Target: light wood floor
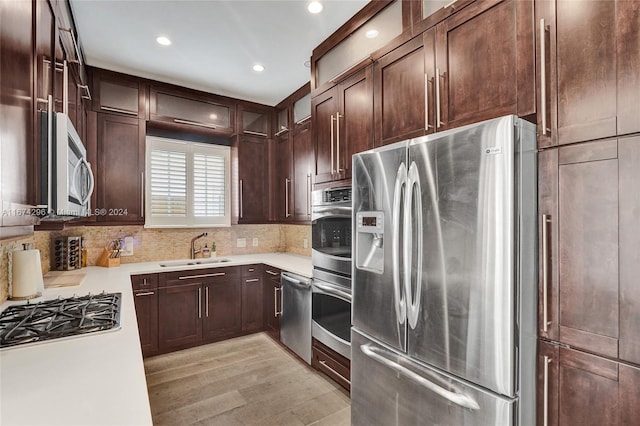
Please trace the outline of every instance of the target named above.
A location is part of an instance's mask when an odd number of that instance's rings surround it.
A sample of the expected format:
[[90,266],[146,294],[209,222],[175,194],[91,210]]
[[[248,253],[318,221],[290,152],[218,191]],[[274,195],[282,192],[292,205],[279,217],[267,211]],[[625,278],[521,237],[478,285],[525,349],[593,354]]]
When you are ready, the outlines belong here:
[[226,426],[247,425],[301,425],[338,426],[350,424],[350,401],[346,392],[325,376],[311,369],[286,351],[265,334],[260,333],[146,359],[145,366],[150,402],[154,425],[222,425]]

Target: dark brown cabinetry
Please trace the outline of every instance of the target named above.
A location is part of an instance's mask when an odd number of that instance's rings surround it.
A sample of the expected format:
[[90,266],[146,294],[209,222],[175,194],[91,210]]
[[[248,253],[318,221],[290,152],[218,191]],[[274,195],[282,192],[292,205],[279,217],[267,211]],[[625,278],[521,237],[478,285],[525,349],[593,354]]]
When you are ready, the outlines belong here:
[[162,352],[181,348],[196,344],[202,340],[202,282],[196,278],[177,281],[170,279],[165,281],[161,278],[160,282],[158,303],[159,315],[159,345]]
[[328,376],[339,384],[348,391],[350,391],[350,360],[339,354],[317,340],[312,338],[312,356],[311,365]]
[[160,84],[154,84],[150,86],[149,105],[149,116],[151,121],[171,123],[174,130],[191,131],[204,130],[224,136],[229,136],[233,133],[235,124],[235,106],[219,97],[196,91],[184,90]]
[[339,83],[331,89],[312,99],[313,142],[315,153],[314,183],[318,184],[328,182],[351,179],[351,158],[353,154],[369,149],[373,147],[373,95],[371,71],[370,66]]
[[242,267],[242,332],[261,331],[264,325],[263,310],[263,270],[262,265],[250,265]]
[[202,316],[204,325],[203,330],[203,336],[205,340],[218,340],[236,335],[240,332],[242,327],[241,320],[242,307],[241,302],[241,288],[239,268],[221,268],[213,270],[205,270],[198,278],[202,280],[203,302],[203,311]]
[[237,142],[239,187],[237,192],[238,196],[238,223],[265,223],[268,219],[268,191],[269,187],[268,172],[268,141],[264,138],[254,136],[240,135]]
[[540,265],[539,300],[539,330],[540,336],[611,358],[640,364],[640,336],[637,325],[640,320],[640,293],[637,288],[640,260],[638,250],[640,199],[636,186],[640,178],[640,170],[637,166],[640,156],[640,137],[636,136],[568,146],[540,153],[539,162]]
[[238,106],[238,120],[241,125],[239,132],[246,134],[257,136],[266,137],[270,136],[271,108],[260,109],[242,106]]
[[312,187],[313,153],[311,123],[307,122],[306,124],[292,132],[292,146],[291,153],[292,159],[293,179],[291,193],[293,199],[291,208],[293,220],[301,222],[307,222],[311,220],[311,195]]
[[146,274],[140,275],[132,276],[132,284],[139,334],[143,356],[147,356],[154,355],[158,350],[158,274]]
[[640,399],[637,390],[640,385],[640,369],[621,363],[546,342],[540,340],[538,350],[537,375],[538,384],[537,407],[537,425],[566,426],[579,424],[587,426],[606,425],[619,426],[635,424],[640,414]]
[[146,117],[146,104],[145,87],[141,80],[131,76],[99,69],[94,69],[92,73],[93,83],[93,109],[97,112],[104,112],[142,118]]
[[281,270],[267,265],[265,265],[263,279],[264,290],[263,294],[264,308],[264,322],[267,333],[274,339],[279,341],[280,337],[280,322],[279,318],[281,313]]
[[292,214],[292,202],[293,198],[292,193],[292,175],[291,170],[292,156],[291,141],[289,132],[276,137],[273,141],[274,152],[273,159],[275,163],[272,186],[272,192],[271,196],[273,200],[276,220],[282,222],[291,220]]
[[542,1],[536,2],[537,50],[538,56],[537,75],[539,90],[539,112],[538,119],[540,138],[539,144],[543,147],[584,141],[632,133],[640,131],[640,120],[637,113],[637,100],[640,95],[640,79],[638,71],[640,64],[640,6],[634,1],[613,1],[579,2],[560,0],[556,2]]
[[141,119],[110,114],[98,114],[97,133],[98,166],[96,175],[97,189],[97,207],[105,212],[97,217],[98,222],[113,223],[142,223],[144,219],[144,195],[145,121]]

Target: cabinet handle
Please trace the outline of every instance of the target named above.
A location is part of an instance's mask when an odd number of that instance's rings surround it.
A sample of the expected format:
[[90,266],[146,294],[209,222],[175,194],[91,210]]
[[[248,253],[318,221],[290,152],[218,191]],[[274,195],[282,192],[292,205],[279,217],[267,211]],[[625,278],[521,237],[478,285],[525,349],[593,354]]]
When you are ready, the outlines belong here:
[[240,214],[240,218],[243,218],[243,179],[240,179],[239,184],[239,204]]
[[280,275],[278,273],[270,270],[266,270],[266,274],[267,273],[274,276]]
[[203,274],[195,275],[181,276],[177,279],[181,280],[197,278],[202,278],[211,277],[224,276],[227,274],[223,272],[221,273],[215,273]]
[[283,128],[285,129],[282,129],[274,134],[275,137],[279,136],[284,133],[290,130],[287,128]]
[[319,363],[325,368],[331,372],[337,375],[347,382],[350,386],[351,382],[348,380],[341,374],[327,364],[326,361],[322,360],[320,360]]
[[279,287],[274,287],[274,317],[277,317],[282,314],[282,311],[278,311],[278,305],[277,300],[278,300],[277,296],[277,292],[281,290]]
[[544,372],[543,381],[544,381],[543,386],[543,426],[548,426],[548,411],[549,389],[549,365],[552,360],[549,356],[544,356],[544,364],[543,368]]
[[289,211],[289,185],[291,181],[291,179],[287,178],[285,178],[285,217],[287,218],[291,216],[291,215]]
[[254,131],[248,130],[243,130],[243,133],[246,134],[260,136],[266,137],[267,135],[267,133]]
[[541,110],[542,120],[541,118],[542,135],[547,135],[547,132],[551,130],[547,128],[546,86],[546,36],[545,38],[548,26],[545,25],[545,19],[540,19],[539,37],[540,39],[540,72]]
[[334,128],[333,124],[335,120],[333,113],[331,116],[330,127],[330,132],[331,152],[331,175],[335,174],[334,165]]
[[202,318],[202,287],[199,287],[198,290],[198,312],[199,318]]
[[336,144],[337,148],[336,157],[336,172],[339,173],[344,171],[344,169],[340,168],[340,125],[339,123],[340,117],[344,118],[344,115],[342,115],[338,112],[336,112]]
[[248,271],[250,272],[254,272],[255,270],[255,268],[249,268]]
[[144,277],[142,285],[146,286],[147,284],[147,279],[145,278]]
[[77,60],[72,62],[80,64],[81,68],[84,68],[84,66],[76,38],[71,28],[58,27],[59,31],[63,31],[69,33],[71,37]]
[[543,213],[542,218],[542,270],[543,278],[542,282],[543,298],[543,332],[547,333],[550,322],[548,320],[548,268],[548,257],[549,253],[548,240],[548,224],[552,222],[550,216]]
[[436,68],[435,84],[436,96],[436,129],[443,125],[444,124],[441,120],[441,116],[440,93],[440,78],[441,76],[439,72],[439,68]]
[[209,286],[205,287],[205,314],[208,319],[209,316]]
[[134,116],[138,116],[138,112],[136,111],[131,111],[123,109],[112,107],[104,106],[100,106],[100,109],[104,111],[110,112],[114,112],[126,114]]
[[177,119],[172,120],[176,123],[181,124],[185,124],[208,128],[212,129],[216,129],[218,127],[217,126],[213,124],[203,123],[187,120],[179,119]]
[[140,212],[141,218],[144,218],[145,212],[144,206],[145,196],[145,183],[144,172],[141,172],[141,191],[140,189],[141,197],[141,206],[140,204],[141,209]]
[[248,279],[244,281],[247,283],[251,282],[255,282],[259,281],[259,278],[256,278],[252,279]]
[[156,293],[153,291],[149,291],[151,292],[147,292],[135,293],[135,296],[137,297],[153,295]]
[[429,124],[429,104],[428,100],[429,86],[429,79],[427,73],[425,73],[424,76],[425,101],[425,130],[429,131],[429,128],[434,127]]
[[309,172],[307,175],[307,216],[311,216],[311,175]]
[[83,89],[87,95],[81,96],[82,99],[86,99],[90,101],[92,100],[91,94],[89,89],[88,85],[77,84],[78,88]]
[[68,105],[69,101],[68,86],[68,67],[67,62],[65,59],[63,62],[63,113],[68,115]]

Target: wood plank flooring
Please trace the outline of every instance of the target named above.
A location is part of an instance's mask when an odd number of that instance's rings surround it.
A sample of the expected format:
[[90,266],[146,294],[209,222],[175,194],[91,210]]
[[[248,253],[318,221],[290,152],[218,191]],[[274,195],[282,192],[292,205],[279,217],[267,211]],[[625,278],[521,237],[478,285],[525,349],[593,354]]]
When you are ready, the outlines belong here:
[[342,388],[323,375],[313,370],[281,347],[263,332],[146,359],[144,363],[154,425],[221,425],[226,426],[249,425],[298,425],[333,426],[350,425],[350,403],[348,395]]

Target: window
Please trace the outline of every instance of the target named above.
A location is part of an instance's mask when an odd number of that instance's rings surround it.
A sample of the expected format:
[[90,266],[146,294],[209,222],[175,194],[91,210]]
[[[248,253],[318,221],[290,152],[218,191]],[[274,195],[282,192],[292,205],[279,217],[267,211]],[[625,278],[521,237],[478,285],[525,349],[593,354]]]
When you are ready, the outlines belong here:
[[147,178],[145,191],[146,197],[146,218],[145,227],[183,227],[230,226],[230,147],[204,144],[148,136],[146,140],[146,162]]

